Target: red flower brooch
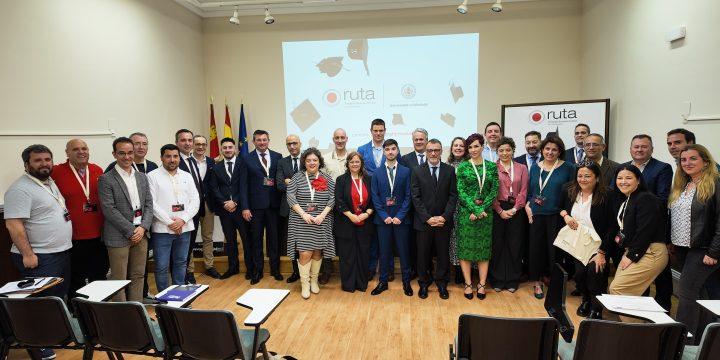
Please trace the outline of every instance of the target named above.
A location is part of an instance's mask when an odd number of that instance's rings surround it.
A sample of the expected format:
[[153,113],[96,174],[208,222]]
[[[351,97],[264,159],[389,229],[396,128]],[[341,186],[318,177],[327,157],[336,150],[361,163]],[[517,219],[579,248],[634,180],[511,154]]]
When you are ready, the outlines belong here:
[[312,187],[317,191],[327,191],[327,181],[324,177],[320,176],[319,176],[311,182]]

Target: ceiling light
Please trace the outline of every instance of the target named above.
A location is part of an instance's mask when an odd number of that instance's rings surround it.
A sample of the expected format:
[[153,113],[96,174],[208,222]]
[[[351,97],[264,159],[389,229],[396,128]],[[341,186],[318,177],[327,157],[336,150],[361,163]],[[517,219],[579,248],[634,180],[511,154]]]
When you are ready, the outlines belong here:
[[240,23],[238,16],[238,7],[236,7],[232,16],[229,20],[230,23],[235,25],[239,25]]
[[268,8],[266,8],[265,11],[265,18],[264,20],[265,24],[273,24],[275,21],[274,17],[271,15]]
[[468,12],[467,1],[468,0],[463,0],[462,4],[460,4],[457,8],[457,12],[461,14],[465,14]]
[[490,10],[497,13],[502,12],[503,8],[501,2],[501,0],[497,0],[491,7]]

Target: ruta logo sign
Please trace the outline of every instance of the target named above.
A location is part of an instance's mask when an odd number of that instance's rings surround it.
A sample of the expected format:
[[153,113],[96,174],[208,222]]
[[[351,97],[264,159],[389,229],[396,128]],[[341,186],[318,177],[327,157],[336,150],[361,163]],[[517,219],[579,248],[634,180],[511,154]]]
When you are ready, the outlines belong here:
[[325,104],[329,106],[333,106],[337,105],[339,101],[338,101],[340,97],[337,91],[333,89],[330,89],[325,92],[323,96],[323,100]]
[[530,122],[534,124],[539,124],[547,119],[551,121],[554,120],[560,120],[577,119],[577,115],[576,110],[569,110],[564,108],[559,110],[550,110],[546,112],[541,111],[537,110],[530,112],[529,117]]
[[368,89],[360,88],[353,90],[343,90],[339,91],[335,89],[328,89],[323,95],[323,102],[329,106],[336,106],[341,102],[347,105],[373,104],[376,100],[376,95],[374,89]]
[[537,111],[532,111],[529,116],[529,119],[531,123],[536,124],[540,124],[545,118],[543,112],[539,111],[535,110]]

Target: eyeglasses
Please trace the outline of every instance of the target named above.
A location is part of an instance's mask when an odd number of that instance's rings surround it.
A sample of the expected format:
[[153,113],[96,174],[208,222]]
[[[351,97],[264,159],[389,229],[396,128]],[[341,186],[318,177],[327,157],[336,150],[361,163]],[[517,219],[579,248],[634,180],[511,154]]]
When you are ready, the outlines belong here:
[[195,146],[201,147],[205,147],[208,145],[205,143],[196,143]]
[[601,147],[602,145],[603,144],[593,143],[585,143],[584,146],[586,148],[590,148]]
[[441,153],[442,151],[442,149],[427,149],[426,151],[429,153]]

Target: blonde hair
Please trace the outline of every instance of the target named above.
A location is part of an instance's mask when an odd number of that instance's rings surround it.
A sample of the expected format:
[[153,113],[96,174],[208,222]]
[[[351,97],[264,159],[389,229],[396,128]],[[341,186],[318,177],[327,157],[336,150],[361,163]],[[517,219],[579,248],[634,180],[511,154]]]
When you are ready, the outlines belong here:
[[[706,166],[701,171],[700,181],[695,184],[697,197],[700,203],[704,203],[713,196],[716,190],[715,184],[719,174],[714,159],[708,150],[704,146],[697,144],[691,144],[681,151],[680,155],[689,150],[696,150]],[[691,180],[690,176],[683,170],[682,165],[678,162],[678,167],[674,177],[671,192],[668,201],[668,206],[676,201],[684,190],[686,186]]]

